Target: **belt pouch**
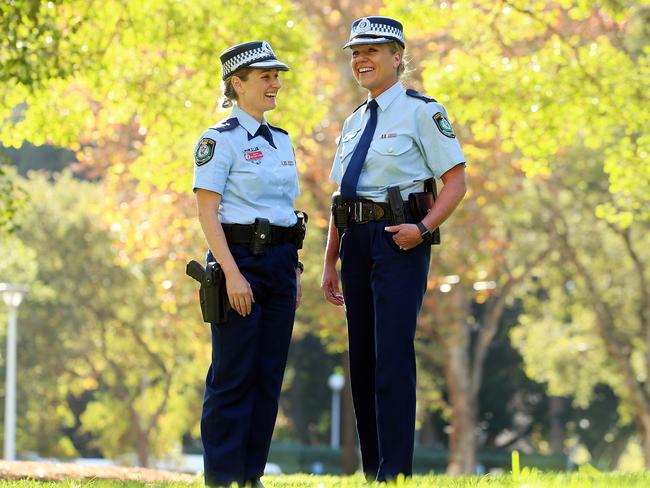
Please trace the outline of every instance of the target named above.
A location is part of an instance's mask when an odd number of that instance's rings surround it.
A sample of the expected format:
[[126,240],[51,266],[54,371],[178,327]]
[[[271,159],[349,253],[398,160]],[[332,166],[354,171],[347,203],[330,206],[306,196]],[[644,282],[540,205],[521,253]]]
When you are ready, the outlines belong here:
[[254,255],[261,255],[265,253],[265,248],[270,236],[271,229],[269,220],[262,218],[256,218],[253,227],[253,236],[250,245],[250,252]]
[[[431,208],[433,208],[437,195],[435,181],[431,178],[425,181],[425,192],[418,192],[409,194],[408,201],[409,209],[416,221],[420,221],[425,218]],[[436,245],[440,244],[440,229],[438,228],[431,232],[432,238],[431,245]]]

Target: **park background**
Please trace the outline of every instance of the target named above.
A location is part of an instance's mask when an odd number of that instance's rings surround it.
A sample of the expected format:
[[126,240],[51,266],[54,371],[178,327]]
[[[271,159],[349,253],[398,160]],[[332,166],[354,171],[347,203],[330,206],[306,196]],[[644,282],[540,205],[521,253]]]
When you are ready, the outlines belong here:
[[[288,130],[294,140],[302,191],[298,206],[311,215],[304,251],[303,303],[297,315],[274,439],[274,457],[290,462],[336,459],[325,468],[349,473],[357,468],[356,437],[348,389],[344,389],[340,449],[329,451],[331,411],[328,377],[336,371],[347,376],[344,312],[324,302],[319,287],[332,184],[327,177],[343,120],[366,96],[350,76],[349,54],[341,49],[354,18],[377,14],[394,16],[403,22],[412,71],[405,83],[446,105],[467,159],[469,191],[460,208],[442,228],[442,245],[433,249],[428,289],[418,326],[418,467],[461,474],[500,465],[499,454],[518,449],[537,465],[560,468],[589,462],[600,469],[650,469],[650,161],[650,63],[650,2],[471,0],[435,2],[418,0],[226,1],[143,0],[67,1],[12,0],[0,3],[0,139],[4,161],[0,167],[0,281],[30,286],[18,313],[17,454],[23,458],[105,457],[119,463],[151,465],[197,451],[203,382],[209,359],[209,330],[201,322],[195,283],[184,274],[186,261],[203,257],[206,246],[197,220],[191,187],[194,144],[202,131],[228,115],[217,108],[220,86],[219,53],[234,43],[264,38],[293,70],[283,75],[277,110],[266,114],[269,121]],[[0,323],[7,321],[7,307],[1,306]]]

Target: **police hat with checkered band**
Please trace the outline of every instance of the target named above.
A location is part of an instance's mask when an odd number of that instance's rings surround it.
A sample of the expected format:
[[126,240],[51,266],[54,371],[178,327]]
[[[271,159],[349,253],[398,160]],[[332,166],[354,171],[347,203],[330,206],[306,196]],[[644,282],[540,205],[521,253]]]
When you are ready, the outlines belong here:
[[389,17],[373,16],[371,17],[366,17],[355,20],[352,24],[349,41],[345,44],[344,48],[365,44],[380,44],[392,42],[398,42],[404,49],[405,43],[402,23]]
[[246,68],[277,69],[283,71],[289,71],[288,66],[277,59],[269,43],[265,41],[252,41],[232,46],[221,54],[220,58],[222,65],[222,77],[224,80],[241,68]]

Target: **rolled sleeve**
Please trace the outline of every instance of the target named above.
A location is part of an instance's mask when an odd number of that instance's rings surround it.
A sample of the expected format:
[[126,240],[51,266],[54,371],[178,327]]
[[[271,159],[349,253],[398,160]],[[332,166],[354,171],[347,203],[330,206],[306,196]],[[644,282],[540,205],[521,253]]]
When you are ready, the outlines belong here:
[[419,138],[419,143],[427,164],[430,169],[436,178],[439,178],[450,169],[459,164],[465,163],[465,159],[459,143],[453,132],[443,131],[436,121],[436,117],[440,117],[440,113],[448,121],[447,113],[444,107],[438,103],[433,102],[419,105],[416,112],[416,120]]
[[[194,167],[193,190],[195,192],[199,189],[209,190],[223,195],[227,179],[232,165],[233,159],[230,146],[225,138],[220,137],[220,133],[214,130],[207,130],[201,137],[197,143],[194,150]],[[197,161],[197,151],[203,140],[208,139],[214,141],[214,145],[213,152],[209,160],[202,162]]]

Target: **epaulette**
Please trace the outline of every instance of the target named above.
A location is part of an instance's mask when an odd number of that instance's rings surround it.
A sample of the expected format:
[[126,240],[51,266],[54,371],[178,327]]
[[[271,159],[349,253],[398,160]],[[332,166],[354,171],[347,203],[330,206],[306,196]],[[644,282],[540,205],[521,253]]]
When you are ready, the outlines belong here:
[[366,101],[365,101],[354,109],[352,113],[354,113],[362,107],[368,103],[367,99]]
[[427,103],[434,102],[438,102],[435,99],[422,94],[421,94],[415,90],[411,89],[407,89],[406,92],[407,95],[421,100],[426,102]]
[[268,124],[270,128],[281,132],[288,135],[288,132],[285,130],[279,127]]
[[214,130],[215,130],[219,132],[223,132],[231,130],[239,126],[239,122],[237,118],[233,116],[233,118],[228,119],[221,122],[215,126],[210,128]]

